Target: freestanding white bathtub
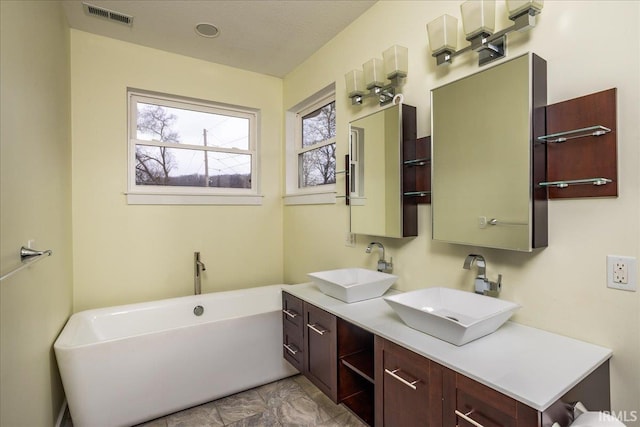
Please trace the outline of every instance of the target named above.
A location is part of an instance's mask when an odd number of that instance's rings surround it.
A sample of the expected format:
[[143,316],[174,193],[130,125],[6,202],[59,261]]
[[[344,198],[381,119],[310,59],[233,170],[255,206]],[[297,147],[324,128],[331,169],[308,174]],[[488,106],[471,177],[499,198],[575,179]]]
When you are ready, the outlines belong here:
[[[73,422],[75,427],[129,426],[289,376],[298,372],[282,358],[281,291],[283,284],[263,287],[183,297],[144,303],[83,311],[72,315],[54,344],[55,353]],[[196,315],[198,305],[205,309],[201,315]]]

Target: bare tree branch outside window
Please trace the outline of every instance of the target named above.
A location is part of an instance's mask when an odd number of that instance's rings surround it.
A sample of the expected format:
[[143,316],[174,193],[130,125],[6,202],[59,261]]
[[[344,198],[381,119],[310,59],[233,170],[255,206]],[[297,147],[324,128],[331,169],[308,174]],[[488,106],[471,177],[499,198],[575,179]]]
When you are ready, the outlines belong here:
[[[301,187],[329,184],[335,183],[336,162],[335,159],[336,143],[335,145],[336,123],[335,102],[332,102],[306,115],[302,119],[302,149],[318,145],[319,147],[302,152],[299,157],[299,161],[301,170]],[[326,143],[333,140],[334,142]]]
[[[168,185],[170,180],[169,175],[171,170],[175,165],[174,159],[170,151],[165,147],[136,146],[136,184]],[[165,108],[158,106],[142,104],[138,111],[137,130],[142,133],[150,136],[154,139],[163,142],[170,142],[179,143],[179,134],[171,129],[178,116],[168,113]]]

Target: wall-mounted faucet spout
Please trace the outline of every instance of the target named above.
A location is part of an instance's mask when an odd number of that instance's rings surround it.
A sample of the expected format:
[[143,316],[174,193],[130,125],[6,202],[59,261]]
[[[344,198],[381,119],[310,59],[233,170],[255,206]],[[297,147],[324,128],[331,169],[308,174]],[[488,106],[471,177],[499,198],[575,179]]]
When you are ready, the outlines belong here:
[[497,282],[492,282],[487,279],[486,274],[486,261],[482,255],[473,254],[469,254],[464,261],[463,268],[470,270],[474,262],[478,268],[478,273],[474,281],[475,293],[485,295],[497,297],[501,289],[501,283],[502,275],[499,273]]
[[367,247],[365,252],[370,254],[374,246],[376,246],[380,249],[381,255],[377,263],[377,270],[381,272],[390,273],[393,268],[393,262],[392,257],[388,263],[385,259],[385,250],[383,245],[379,242],[371,242]]
[[201,273],[206,270],[205,264],[200,261],[200,252],[194,252],[194,295],[201,295]]
[[482,278],[482,279],[486,278],[486,261],[482,255],[471,254],[466,257],[464,263],[463,268],[469,270],[470,270],[474,262],[478,268],[478,278]]

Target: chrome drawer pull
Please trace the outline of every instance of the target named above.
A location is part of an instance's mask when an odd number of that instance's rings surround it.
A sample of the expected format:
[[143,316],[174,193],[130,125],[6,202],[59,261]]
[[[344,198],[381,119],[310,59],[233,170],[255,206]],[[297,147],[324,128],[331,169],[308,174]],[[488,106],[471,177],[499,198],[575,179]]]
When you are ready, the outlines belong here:
[[287,344],[283,344],[284,348],[287,350],[293,355],[297,354],[299,351],[298,349]]
[[[328,331],[324,329],[320,326],[316,324],[307,324],[308,329],[309,328],[320,335],[324,335]],[[320,328],[322,329],[317,329]]]
[[287,309],[282,309],[283,313],[284,313],[291,318],[295,318],[300,315],[298,313],[294,311],[290,311]]
[[470,418],[468,415],[470,415],[473,411],[467,412],[469,413],[464,414],[457,410],[455,410],[455,414],[467,422],[475,426],[476,427],[484,427],[483,425]]
[[395,373],[401,370],[399,368],[392,371],[389,370],[385,368],[385,372],[397,380],[416,391],[417,389],[416,384],[421,380],[417,380],[410,382]]

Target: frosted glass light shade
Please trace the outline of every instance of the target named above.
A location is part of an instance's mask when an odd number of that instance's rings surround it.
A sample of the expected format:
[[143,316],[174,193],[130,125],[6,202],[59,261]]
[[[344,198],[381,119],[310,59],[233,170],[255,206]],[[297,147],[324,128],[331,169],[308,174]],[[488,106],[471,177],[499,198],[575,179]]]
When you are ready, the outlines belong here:
[[383,52],[384,69],[386,74],[386,77],[390,79],[397,76],[402,77],[406,77],[408,70],[408,49],[402,46],[394,45]]
[[385,86],[384,66],[382,60],[378,58],[374,58],[363,64],[364,72],[364,80],[366,84],[366,88],[370,89],[374,87],[381,87]]
[[345,74],[345,80],[348,97],[351,98],[355,96],[361,96],[365,94],[364,74],[362,70],[354,69]]
[[457,45],[457,34],[458,22],[455,17],[446,14],[439,17],[427,24],[428,37],[431,50],[434,55],[446,50],[455,52]]
[[461,10],[464,31],[468,40],[482,33],[493,34],[495,27],[495,0],[469,0],[461,4],[460,8]]
[[509,12],[509,17],[517,16],[526,10],[532,8],[536,13],[540,12],[544,5],[544,0],[507,0],[507,5]]

